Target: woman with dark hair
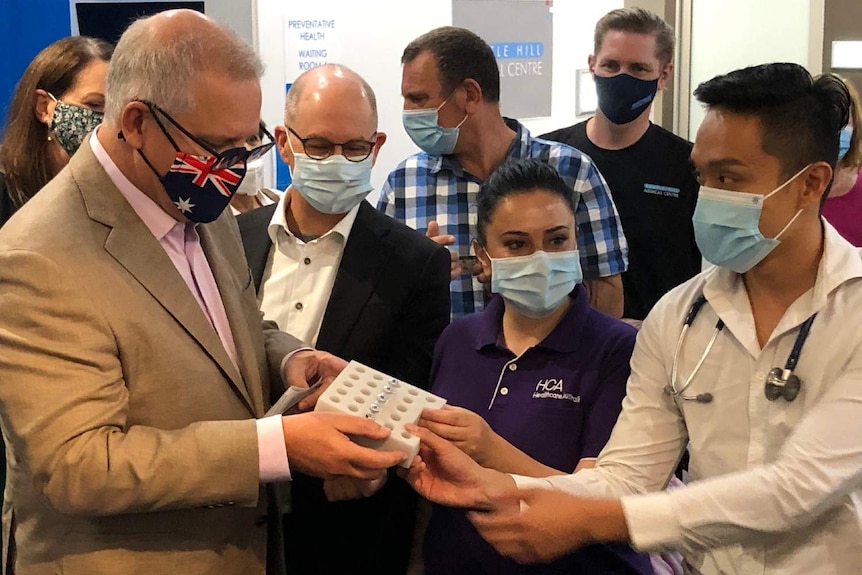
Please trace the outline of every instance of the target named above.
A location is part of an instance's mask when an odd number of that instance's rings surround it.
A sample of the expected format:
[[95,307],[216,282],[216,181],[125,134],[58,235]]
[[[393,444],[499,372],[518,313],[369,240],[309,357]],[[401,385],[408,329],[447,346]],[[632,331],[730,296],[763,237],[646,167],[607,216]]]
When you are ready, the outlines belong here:
[[[478,224],[474,250],[495,295],[483,312],[456,319],[442,334],[435,350],[432,371],[432,392],[449,400],[446,409],[424,411],[420,424],[456,445],[482,465],[505,472],[538,477],[571,472],[593,466],[616,421],[624,395],[637,330],[592,308],[582,284],[575,230],[575,209],[578,199],[552,166],[532,159],[503,163],[490,177],[478,195]],[[546,565],[524,567],[498,554],[474,529],[462,510],[435,506],[424,538],[423,561],[426,575],[595,573],[600,574],[653,574],[648,556],[638,554],[625,545],[593,545]]]
[[7,119],[0,148],[0,226],[63,168],[88,133],[101,122],[105,99],[104,93],[107,68],[113,49],[108,43],[94,38],[75,36],[59,40],[46,47],[31,61],[18,84],[7,112]]

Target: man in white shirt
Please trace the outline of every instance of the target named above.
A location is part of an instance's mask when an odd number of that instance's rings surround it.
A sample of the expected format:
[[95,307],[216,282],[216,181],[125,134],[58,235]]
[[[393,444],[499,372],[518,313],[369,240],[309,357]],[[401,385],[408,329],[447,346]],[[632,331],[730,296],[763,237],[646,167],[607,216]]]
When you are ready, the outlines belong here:
[[[358,75],[344,66],[329,64],[300,75],[287,95],[284,126],[275,127],[279,151],[292,173],[292,183],[277,205],[264,207],[242,215],[238,220],[247,258],[265,317],[304,341],[347,360],[356,360],[418,386],[428,388],[434,344],[449,319],[449,252],[416,231],[377,211],[363,199],[371,190],[371,167],[386,135],[377,129],[376,100],[372,88]],[[291,513],[285,517],[288,572],[297,575],[351,572],[359,565],[374,565],[375,574],[404,574],[410,547],[416,496],[403,481],[391,481],[371,498],[328,504],[324,491],[331,496],[339,487],[297,472],[291,487]],[[332,539],[338,541],[341,553],[329,553]]]
[[[820,217],[820,206],[828,191],[838,151],[839,132],[848,120],[849,96],[842,82],[829,74],[815,81],[796,64],[769,64],[732,72],[703,83],[694,93],[709,110],[698,132],[692,156],[702,186],[693,220],[698,246],[713,266],[665,296],[644,322],[632,360],[632,372],[621,416],[594,469],[571,475],[535,479],[509,476],[483,469],[426,430],[416,430],[425,444],[408,477],[419,493],[442,503],[485,510],[471,515],[479,531],[501,552],[526,563],[547,560],[591,542],[626,541],[643,551],[681,550],[689,573],[843,574],[856,572],[862,552],[862,525],[859,498],[862,493],[862,335],[858,328],[862,299],[862,261],[859,253]],[[685,489],[662,492],[687,444],[691,455],[689,470],[692,480]],[[698,314],[693,309],[703,295]]]

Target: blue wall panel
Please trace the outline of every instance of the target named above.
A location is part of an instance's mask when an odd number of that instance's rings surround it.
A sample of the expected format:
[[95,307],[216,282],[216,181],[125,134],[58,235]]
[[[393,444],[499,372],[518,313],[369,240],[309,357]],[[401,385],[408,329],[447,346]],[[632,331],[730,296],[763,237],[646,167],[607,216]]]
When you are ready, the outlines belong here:
[[55,41],[71,34],[69,0],[0,0],[0,45],[2,49],[0,60],[0,118],[5,126],[6,111],[13,91],[24,70],[35,55],[46,46]]

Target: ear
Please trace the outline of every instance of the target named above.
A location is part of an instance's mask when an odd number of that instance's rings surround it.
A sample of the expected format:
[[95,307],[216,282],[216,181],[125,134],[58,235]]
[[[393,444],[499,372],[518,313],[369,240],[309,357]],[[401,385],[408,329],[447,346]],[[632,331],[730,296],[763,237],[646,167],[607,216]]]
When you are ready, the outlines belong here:
[[376,143],[372,153],[372,165],[376,164],[376,160],[381,147],[383,146],[387,139],[387,134],[384,132],[377,132]]
[[472,244],[473,248],[475,254],[482,267],[484,274],[490,277],[491,275],[491,261],[490,257],[484,247],[480,245],[477,240],[473,240]]
[[803,182],[804,187],[799,197],[799,209],[805,209],[814,206],[819,207],[823,195],[833,176],[833,171],[829,164],[821,161],[812,165],[804,176]]
[[38,121],[50,127],[56,103],[44,89],[36,89],[33,96],[34,112]]
[[463,106],[466,113],[471,115],[476,112],[483,99],[482,87],[472,78],[467,78],[460,86],[464,94],[463,101]]
[[668,84],[672,78],[673,68],[673,62],[668,62],[663,68],[660,74],[658,84],[658,90],[663,90]]
[[293,169],[294,157],[288,142],[289,133],[285,127],[281,125],[277,125],[274,130],[274,134],[279,154],[283,162],[288,165]]
[[594,54],[592,54],[588,56],[588,69],[594,76],[595,72],[596,58]]
[[144,132],[147,128],[144,122],[146,116],[150,114],[148,107],[143,102],[137,101],[130,102],[122,109],[120,117],[120,128],[122,132],[124,140],[133,148],[139,150],[143,148],[144,142]]

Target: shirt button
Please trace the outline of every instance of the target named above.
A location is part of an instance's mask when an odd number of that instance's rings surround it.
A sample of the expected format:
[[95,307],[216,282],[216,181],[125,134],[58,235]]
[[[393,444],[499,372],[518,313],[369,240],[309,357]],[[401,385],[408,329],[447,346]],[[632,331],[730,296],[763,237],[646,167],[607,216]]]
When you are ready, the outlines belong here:
[[514,371],[517,370],[517,364],[513,363],[511,364],[509,364],[508,368],[510,371]]
[[509,391],[507,387],[502,387],[500,390],[500,394],[504,396],[508,394]]
[[295,305],[295,309],[297,310],[301,310],[303,309],[303,305],[301,302],[297,302]]
[[311,263],[311,259],[307,257],[303,259],[304,264],[309,265]]

